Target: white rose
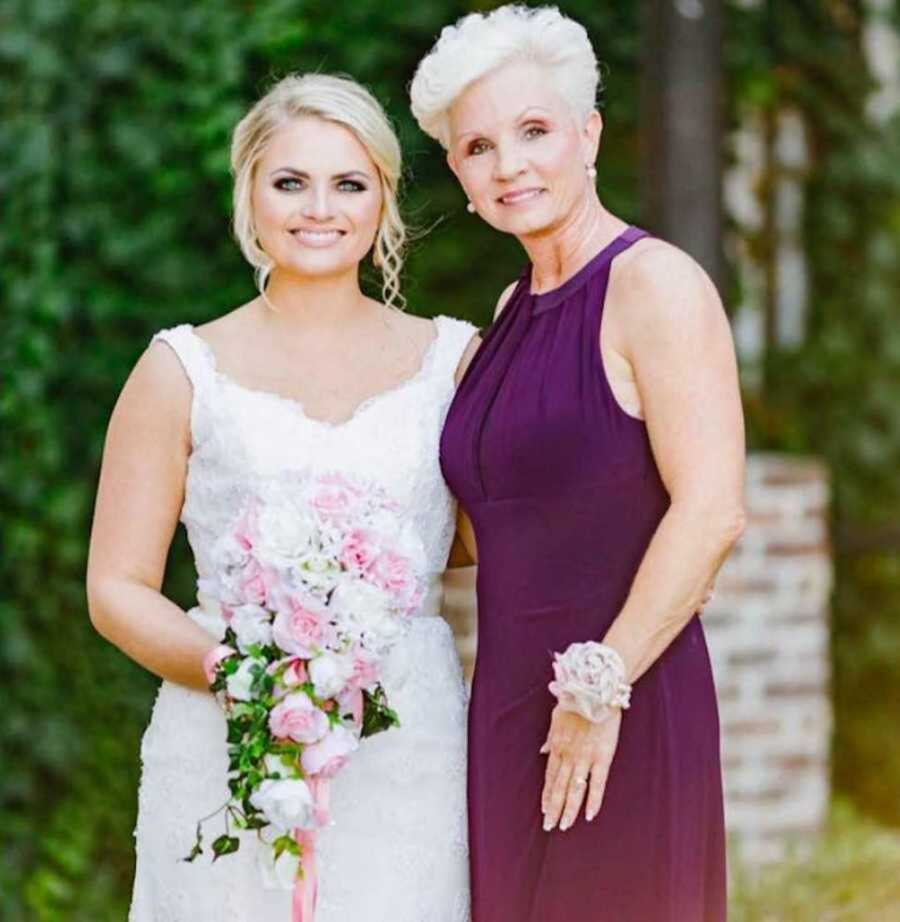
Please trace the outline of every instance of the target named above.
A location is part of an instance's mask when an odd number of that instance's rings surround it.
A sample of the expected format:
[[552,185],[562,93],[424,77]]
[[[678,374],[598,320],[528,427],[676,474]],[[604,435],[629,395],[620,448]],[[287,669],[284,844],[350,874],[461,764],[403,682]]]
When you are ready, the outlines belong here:
[[269,613],[263,607],[248,604],[240,606],[234,609],[230,625],[237,637],[238,646],[241,651],[245,653],[252,644],[266,645],[272,642],[272,627]]
[[300,861],[299,857],[287,851],[282,852],[279,857],[275,860],[273,847],[267,845],[257,849],[257,861],[264,889],[289,891],[293,890],[297,876]]
[[335,589],[328,606],[342,619],[354,621],[361,625],[390,611],[391,599],[387,593],[374,585],[354,577],[342,580]]
[[227,693],[236,700],[245,701],[252,699],[251,688],[254,678],[251,671],[255,665],[265,667],[265,663],[258,659],[248,658],[243,660],[235,672],[227,677],[226,683]]
[[379,612],[369,618],[365,624],[362,639],[366,647],[375,652],[384,652],[397,641],[406,629],[407,623],[403,621],[399,615],[389,612]]
[[345,687],[354,672],[354,665],[352,657],[330,652],[324,652],[310,661],[307,668],[317,696],[321,698],[331,698],[339,694]]
[[335,587],[341,575],[341,567],[332,555],[318,552],[310,552],[302,555],[295,563],[295,576],[313,592],[326,593]]
[[237,539],[233,534],[227,533],[217,541],[212,553],[212,566],[213,576],[198,580],[198,589],[226,604],[234,604],[241,601],[240,586],[245,568],[251,560],[250,553]]
[[289,832],[297,828],[312,828],[315,824],[315,807],[312,795],[306,783],[300,779],[265,779],[250,797],[251,804],[262,812],[271,824],[285,832]]
[[340,554],[343,545],[345,533],[344,530],[337,526],[329,523],[320,523],[318,527],[316,543],[319,551],[332,557],[337,558]]
[[240,569],[246,564],[250,556],[249,552],[233,533],[227,532],[215,544],[212,555],[216,570],[224,571],[236,568]]
[[258,541],[257,551],[260,557],[275,562],[292,561],[307,551],[315,535],[315,526],[310,516],[293,502],[287,501],[275,501],[273,497],[261,510],[257,523]]
[[406,627],[394,612],[390,595],[376,586],[361,579],[353,578],[341,582],[334,592],[329,607],[337,613],[340,630],[351,639],[363,642],[367,648],[375,652],[380,652],[395,641]]

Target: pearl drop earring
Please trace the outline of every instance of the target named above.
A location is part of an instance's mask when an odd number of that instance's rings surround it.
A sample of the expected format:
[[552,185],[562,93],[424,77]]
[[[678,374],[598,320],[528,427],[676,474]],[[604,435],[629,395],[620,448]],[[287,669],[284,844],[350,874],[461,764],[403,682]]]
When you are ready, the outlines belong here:
[[466,206],[467,211],[471,214],[474,214],[476,211],[476,207],[473,202],[469,201]]
[[595,179],[597,175],[597,168],[591,165],[587,167],[587,174],[590,179]]

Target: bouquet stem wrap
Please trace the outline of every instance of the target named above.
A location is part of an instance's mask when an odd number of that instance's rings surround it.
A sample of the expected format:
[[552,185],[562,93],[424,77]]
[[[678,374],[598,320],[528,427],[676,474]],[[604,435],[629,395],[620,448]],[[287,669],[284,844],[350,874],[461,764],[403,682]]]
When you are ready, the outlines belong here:
[[[294,885],[292,922],[313,922],[315,913],[318,885],[315,845],[316,841],[316,830],[296,829],[295,834],[296,840],[301,849],[301,862],[302,876],[297,878]],[[311,780],[309,785],[313,796],[317,818],[321,826],[328,823],[330,783],[328,778]]]

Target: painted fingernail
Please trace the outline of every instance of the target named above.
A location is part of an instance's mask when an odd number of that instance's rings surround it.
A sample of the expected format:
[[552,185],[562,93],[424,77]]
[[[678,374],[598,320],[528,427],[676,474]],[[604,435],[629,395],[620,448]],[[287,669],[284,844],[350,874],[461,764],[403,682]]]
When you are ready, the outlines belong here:
[[555,824],[551,822],[549,818],[545,817],[543,824],[543,829],[548,832],[553,830]]
[[572,826],[571,822],[565,820],[561,823],[560,827],[560,831],[566,831]]
[[595,817],[597,813],[596,809],[595,811],[590,811],[587,813],[587,817],[586,817],[588,821],[592,821]]

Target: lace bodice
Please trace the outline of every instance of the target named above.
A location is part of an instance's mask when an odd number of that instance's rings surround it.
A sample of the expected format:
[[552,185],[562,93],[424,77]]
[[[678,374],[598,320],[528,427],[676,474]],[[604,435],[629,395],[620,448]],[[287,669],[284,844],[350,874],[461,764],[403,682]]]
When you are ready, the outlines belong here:
[[426,551],[428,574],[432,579],[444,570],[454,530],[455,506],[441,475],[438,458],[439,435],[455,387],[454,376],[462,355],[476,330],[468,323],[440,315],[435,321],[437,332],[417,373],[396,387],[369,398],[343,423],[329,423],[308,416],[299,402],[268,392],[245,387],[218,370],[212,348],[187,324],[159,332],[153,339],[166,342],[178,357],[193,388],[191,416],[192,451],[189,460],[181,520],[186,527],[199,578],[210,574],[209,556],[215,539],[224,531],[246,497],[270,480],[295,477],[310,469],[333,470],[378,481],[405,509],[405,513],[416,525]]

